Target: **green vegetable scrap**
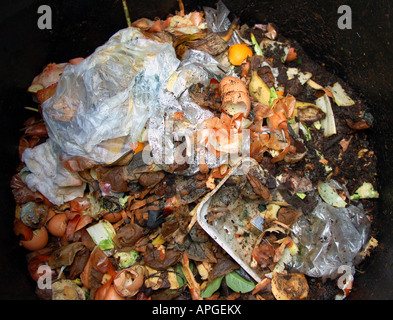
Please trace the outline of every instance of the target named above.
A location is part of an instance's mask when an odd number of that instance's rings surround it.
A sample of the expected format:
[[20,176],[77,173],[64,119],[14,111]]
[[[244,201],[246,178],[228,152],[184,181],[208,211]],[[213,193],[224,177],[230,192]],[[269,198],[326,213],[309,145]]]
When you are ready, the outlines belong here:
[[345,207],[347,204],[339,195],[333,187],[332,187],[327,183],[323,182],[319,182],[318,186],[318,190],[319,194],[324,201],[330,205],[335,207],[337,208],[341,207]]
[[212,296],[219,288],[221,284],[222,280],[224,276],[221,276],[214,279],[214,280],[208,283],[206,288],[201,292],[201,297],[206,298],[208,298]]
[[116,252],[114,255],[115,258],[119,260],[119,264],[120,268],[126,268],[134,264],[137,260],[139,256],[139,252],[135,250],[131,250],[128,252]]
[[379,193],[374,189],[372,184],[368,182],[364,182],[361,187],[358,188],[353,195],[350,196],[350,200],[369,199],[375,198],[379,198]]
[[270,87],[270,94],[269,105],[270,107],[274,104],[273,103],[278,97],[276,90],[272,87],[271,89]]
[[252,291],[255,287],[255,284],[251,281],[249,281],[240,276],[236,271],[232,271],[232,272],[226,275],[225,278],[227,284],[229,288],[230,288],[234,291],[240,293],[244,293]]
[[116,233],[112,225],[112,224],[105,220],[101,220],[100,222],[93,225],[86,229],[89,234],[95,243],[99,246],[101,250],[107,250],[112,249],[114,248],[114,244],[112,240],[115,237]]
[[251,40],[254,45],[254,51],[255,51],[257,55],[262,56],[263,56],[263,54],[262,50],[255,37],[253,33],[251,33]]
[[299,125],[300,129],[301,129],[305,136],[307,141],[313,140],[312,139],[312,137],[308,127],[304,124],[300,122]]

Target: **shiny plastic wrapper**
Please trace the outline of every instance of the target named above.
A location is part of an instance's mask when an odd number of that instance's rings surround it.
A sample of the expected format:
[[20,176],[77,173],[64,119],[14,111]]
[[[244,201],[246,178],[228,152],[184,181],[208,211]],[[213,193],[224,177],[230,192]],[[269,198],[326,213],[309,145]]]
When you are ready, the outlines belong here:
[[295,257],[292,267],[309,276],[335,279],[339,274],[339,268],[345,266],[352,269],[358,263],[359,253],[367,241],[370,227],[370,222],[365,214],[363,209],[350,204],[343,208],[336,208],[319,199],[316,207],[310,214],[301,216],[295,225],[292,226],[292,232],[299,242],[299,254]]
[[[191,143],[192,136],[196,133],[198,129],[197,125],[205,120],[214,116],[212,112],[201,107],[190,98],[188,89],[194,84],[201,83],[205,85],[209,84],[211,78],[215,78],[219,81],[226,76],[234,74],[232,69],[221,64],[206,52],[190,49],[185,53],[179,66],[168,82],[167,89],[169,90],[159,94],[158,99],[161,107],[150,118],[147,126],[148,132],[148,139],[154,161],[157,164],[180,164],[176,156],[176,151],[175,142],[184,139],[189,140],[185,142],[190,156],[182,159],[189,164],[189,169],[182,174],[194,174],[199,170],[198,165],[200,162],[200,154],[195,151],[195,146]],[[176,121],[171,121],[171,117],[177,112],[182,112],[184,116],[184,121],[180,124]],[[219,166],[216,158],[211,157],[205,161],[212,167]]]
[[[217,7],[216,9],[209,7],[203,7],[205,14],[206,18],[206,22],[208,29],[212,32],[223,32],[227,31],[231,24],[231,22],[228,18],[230,11],[221,0],[217,2]],[[236,33],[234,33],[231,38],[228,42],[228,45],[232,45],[237,43],[241,43],[240,39]]]
[[169,90],[178,98],[193,84],[201,83],[207,86],[213,77],[219,81],[226,76],[236,76],[231,67],[222,65],[212,56],[206,52],[192,49],[188,49],[183,56],[180,64],[176,72],[173,83],[169,86]]

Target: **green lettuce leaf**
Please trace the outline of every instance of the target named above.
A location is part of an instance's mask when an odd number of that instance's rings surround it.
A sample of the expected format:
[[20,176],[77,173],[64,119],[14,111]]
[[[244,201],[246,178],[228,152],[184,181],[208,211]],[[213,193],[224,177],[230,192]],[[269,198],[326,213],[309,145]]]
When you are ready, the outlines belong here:
[[232,271],[232,272],[226,275],[225,277],[227,285],[235,292],[244,293],[252,291],[255,287],[254,283],[245,279],[239,275],[236,271]]

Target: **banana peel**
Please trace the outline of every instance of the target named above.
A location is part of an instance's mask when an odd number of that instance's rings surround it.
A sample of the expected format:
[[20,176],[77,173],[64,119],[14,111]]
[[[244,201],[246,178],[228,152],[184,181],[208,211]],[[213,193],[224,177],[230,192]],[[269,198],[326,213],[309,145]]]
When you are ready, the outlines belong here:
[[307,102],[297,101],[296,100],[295,108],[293,116],[298,117],[301,122],[310,123],[323,119],[326,115],[326,112],[319,106],[315,104]]
[[181,59],[186,51],[190,48],[190,44],[194,43],[200,40],[204,39],[207,34],[208,33],[204,33],[200,32],[202,33],[189,34],[185,34],[180,36],[176,38],[173,44],[176,54],[178,59]]
[[312,107],[319,109],[321,109],[320,107],[315,104],[312,103],[299,101],[297,99],[296,104],[296,108],[299,109],[304,109],[311,106]]
[[235,18],[232,22],[227,31],[217,33],[224,41],[228,42],[231,38],[235,29],[239,26],[240,20],[240,18],[239,17],[235,17]]
[[[173,46],[174,46],[177,57],[181,59],[185,52],[190,48],[197,42],[204,39],[209,34],[205,32],[199,32],[192,34],[185,34],[177,37],[174,42]],[[235,18],[231,24],[227,31],[214,33],[225,42],[228,42],[231,38],[235,29],[238,27],[240,20],[239,18]],[[211,38],[214,39],[214,37]]]
[[252,98],[262,104],[269,106],[270,94],[271,94],[270,89],[267,85],[258,74],[256,70],[251,71],[251,80],[249,84],[249,92]]

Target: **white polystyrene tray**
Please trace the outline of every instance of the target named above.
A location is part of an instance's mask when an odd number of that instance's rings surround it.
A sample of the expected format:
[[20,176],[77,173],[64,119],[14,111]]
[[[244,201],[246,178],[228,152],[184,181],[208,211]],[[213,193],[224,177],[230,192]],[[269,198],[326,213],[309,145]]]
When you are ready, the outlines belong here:
[[215,194],[227,180],[230,176],[239,173],[240,167],[242,165],[248,165],[249,162],[250,167],[256,165],[260,165],[254,159],[250,158],[244,158],[236,164],[231,170],[209,194],[203,198],[202,202],[198,205],[197,214],[197,220],[199,224],[226,252],[248,273],[255,281],[260,282],[262,278],[262,270],[254,269],[250,267],[249,261],[244,261],[236,252],[221,233],[222,229],[217,229],[217,227],[208,223],[206,217],[208,212],[208,208],[212,198]]

